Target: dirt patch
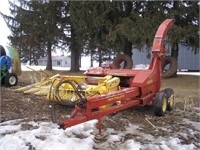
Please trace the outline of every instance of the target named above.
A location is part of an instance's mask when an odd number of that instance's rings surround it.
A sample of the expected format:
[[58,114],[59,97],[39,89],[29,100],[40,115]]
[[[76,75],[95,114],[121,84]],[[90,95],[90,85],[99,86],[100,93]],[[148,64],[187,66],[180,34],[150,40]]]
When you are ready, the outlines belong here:
[[[153,106],[138,107],[134,107],[103,118],[104,127],[108,127],[113,128],[116,130],[125,130],[129,123],[127,120],[134,124],[141,124],[146,128],[142,128],[143,132],[159,136],[166,134],[170,136],[174,130],[184,130],[191,127],[187,126],[182,123],[183,119],[189,118],[190,120],[198,122],[199,120],[199,116],[193,115],[196,111],[195,107],[199,107],[199,76],[190,76],[180,75],[176,78],[162,79],[162,90],[169,87],[175,90],[175,109],[163,117],[155,117],[153,111]],[[21,76],[19,76],[19,82],[18,86],[9,88],[1,87],[1,122],[14,119],[21,119],[26,118],[29,120],[51,120],[51,110],[50,103],[45,101],[45,97],[41,97],[33,95],[26,95],[19,93],[14,92],[14,89],[27,85],[31,84],[34,80],[34,76],[37,76],[37,79],[42,77],[36,75],[32,72],[23,72]],[[58,105],[56,110],[57,118],[63,118],[70,114],[74,107],[70,107],[62,106]],[[77,73],[63,72],[59,72],[55,71],[52,73],[56,74],[58,73],[66,75],[82,75],[82,72]],[[163,126],[170,126],[171,131],[164,131]],[[23,128],[25,130],[28,128],[33,128],[30,126],[25,124]],[[183,138],[183,142],[187,142],[188,139]],[[193,142],[197,140],[194,135]],[[155,129],[159,127],[159,132]]]
[[[37,81],[41,80],[43,77],[42,75],[34,72],[26,71],[28,72],[23,72],[19,77],[19,81],[17,86],[8,88],[3,86],[1,88],[0,95],[1,99],[0,104],[1,111],[0,120],[1,122],[14,119],[18,119],[27,118],[31,120],[51,120],[51,108],[50,106],[51,104],[45,101],[45,97],[43,97],[32,95],[25,95],[21,93],[14,92],[14,90],[20,87],[21,87],[32,84]],[[73,73],[62,71],[52,71],[53,75],[54,74],[73,75],[82,74],[82,72],[77,73]],[[70,111],[72,111],[62,106],[59,106],[59,108],[57,108],[58,112],[59,115],[61,110],[63,112],[60,114],[66,114],[65,110]]]

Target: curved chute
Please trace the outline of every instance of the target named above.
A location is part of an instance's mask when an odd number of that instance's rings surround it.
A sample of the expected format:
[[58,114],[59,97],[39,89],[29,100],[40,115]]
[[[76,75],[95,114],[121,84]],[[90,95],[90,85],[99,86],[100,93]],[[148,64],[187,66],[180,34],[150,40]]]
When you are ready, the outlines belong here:
[[167,32],[172,25],[174,24],[175,20],[173,19],[166,19],[166,20],[162,22],[162,23],[157,30],[156,34],[154,38],[152,50],[153,54],[155,52],[159,52],[164,53],[165,51],[164,47],[163,49],[164,40],[165,36],[166,36]]

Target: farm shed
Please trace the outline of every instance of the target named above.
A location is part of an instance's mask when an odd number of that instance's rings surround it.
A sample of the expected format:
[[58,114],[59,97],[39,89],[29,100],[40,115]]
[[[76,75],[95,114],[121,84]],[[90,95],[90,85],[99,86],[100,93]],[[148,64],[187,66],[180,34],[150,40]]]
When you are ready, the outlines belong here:
[[[178,63],[178,70],[198,71],[200,70],[200,63],[199,58],[200,60],[200,55],[199,50],[196,54],[194,51],[193,52],[191,47],[185,46],[181,44],[179,44],[179,48]],[[132,58],[133,60],[133,64],[134,66],[140,64],[149,64],[151,60],[152,56],[151,54],[151,50],[149,50],[150,52],[150,56],[149,58],[145,57],[148,55],[148,50],[144,47],[140,52],[138,49],[134,49],[132,50],[133,54]],[[166,46],[166,49],[171,49],[170,46]],[[166,54],[166,55],[170,55],[170,51]]]

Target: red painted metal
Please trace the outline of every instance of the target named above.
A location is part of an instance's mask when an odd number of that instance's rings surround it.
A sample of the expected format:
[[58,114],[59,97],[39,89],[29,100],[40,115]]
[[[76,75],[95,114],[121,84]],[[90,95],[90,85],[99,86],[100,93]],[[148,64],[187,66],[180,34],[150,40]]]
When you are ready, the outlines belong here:
[[60,125],[63,126],[61,127],[65,129],[72,126],[82,123],[88,121],[87,116],[81,115],[83,116],[80,116],[66,120],[60,122]]
[[[88,70],[85,74],[87,76],[93,75],[99,76],[103,76],[110,75],[118,77],[123,80],[124,78],[127,79],[128,87],[121,87],[121,90],[114,92],[106,94],[93,97],[89,97],[83,105],[85,106],[81,107],[77,104],[74,109],[69,120],[65,120],[61,122],[61,127],[66,128],[78,124],[85,122],[92,119],[98,119],[98,126],[100,130],[102,127],[101,118],[106,115],[135,106],[144,106],[149,103],[154,104],[155,94],[160,91],[161,77],[162,70],[161,67],[161,58],[166,51],[163,47],[165,37],[169,29],[173,24],[176,21],[172,19],[167,19],[160,25],[156,33],[153,44],[152,50],[153,54],[153,58],[148,70],[142,70],[120,69],[92,69]],[[100,107],[105,105],[109,105],[110,106],[104,109],[99,109]],[[120,101],[119,105],[116,103]],[[78,116],[78,114],[82,114]]]
[[89,109],[94,109],[104,105],[115,103],[115,102],[120,101],[123,103],[124,103],[130,99],[130,98],[134,98],[140,95],[139,88],[137,87],[130,87],[132,88],[127,88],[122,90],[110,93],[103,95],[102,95],[95,97],[91,97],[87,99],[86,107]]
[[154,38],[152,50],[153,54],[155,52],[165,53],[166,52],[163,46],[164,42],[164,39],[167,33],[167,32],[172,25],[174,24],[175,20],[173,19],[166,19],[159,27],[157,30],[156,34]]

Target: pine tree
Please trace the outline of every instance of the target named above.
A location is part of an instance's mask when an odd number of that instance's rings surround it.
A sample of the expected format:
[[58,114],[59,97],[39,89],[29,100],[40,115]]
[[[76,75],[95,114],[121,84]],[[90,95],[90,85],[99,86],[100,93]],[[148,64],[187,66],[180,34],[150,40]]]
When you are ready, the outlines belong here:
[[146,44],[150,48],[157,28],[164,19],[169,18],[174,18],[176,23],[169,32],[168,37],[172,44],[172,54],[176,59],[178,56],[178,43],[182,43],[194,47],[194,51],[198,50],[198,40],[199,42],[198,29],[199,22],[198,19],[198,10],[199,6],[197,2],[193,1],[112,1],[114,2],[104,1],[95,2],[89,1],[69,1],[53,1],[19,1],[20,6],[10,2],[12,16],[3,16],[13,34],[9,37],[13,45],[18,47],[21,51],[21,55],[24,61],[31,60],[30,62],[35,61],[40,57],[48,54],[49,62],[46,69],[52,69],[51,58],[51,51],[58,47],[62,48],[70,45],[71,57],[71,71],[79,71],[79,58],[83,52],[85,55],[92,54],[93,58],[99,61],[99,65],[103,61],[110,58],[110,54],[115,55],[122,52],[132,56],[132,46],[139,48],[143,47]]
[[18,1],[19,6],[11,2],[10,3],[10,8],[12,16],[7,16],[2,14],[8,26],[12,30],[12,34],[9,38],[13,46],[15,46],[20,49],[22,59],[25,61],[30,60],[30,64],[32,61],[36,62],[39,57],[47,55],[48,56],[46,69],[51,71],[52,67],[52,61],[51,54],[52,50],[54,50],[59,47],[63,48],[63,46],[68,47],[65,45],[69,44],[69,39],[65,33],[68,27],[67,13],[65,7],[67,7],[66,2],[58,1],[60,2],[55,2],[49,1],[51,2],[41,1],[22,1]]

